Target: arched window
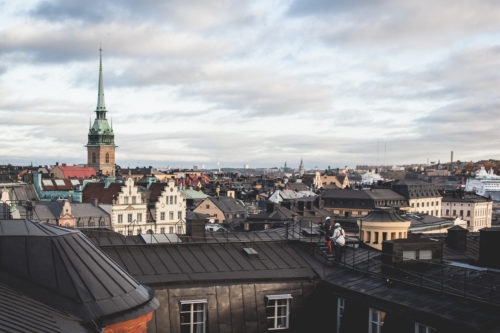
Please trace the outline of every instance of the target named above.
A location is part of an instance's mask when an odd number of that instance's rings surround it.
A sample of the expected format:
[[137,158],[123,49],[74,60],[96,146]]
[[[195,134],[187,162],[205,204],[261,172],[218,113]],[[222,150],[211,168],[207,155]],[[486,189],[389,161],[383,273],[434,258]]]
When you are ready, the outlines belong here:
[[94,152],[92,152],[92,163],[96,163],[96,153]]
[[106,153],[105,158],[106,163],[109,163],[109,153]]

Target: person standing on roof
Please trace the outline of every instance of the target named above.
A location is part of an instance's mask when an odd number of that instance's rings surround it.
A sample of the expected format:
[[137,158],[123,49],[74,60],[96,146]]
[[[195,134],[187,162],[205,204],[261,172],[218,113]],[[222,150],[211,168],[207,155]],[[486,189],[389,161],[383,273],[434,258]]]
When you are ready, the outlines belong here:
[[332,237],[331,237],[333,245],[335,248],[335,255],[336,261],[340,261],[343,249],[345,245],[345,233],[343,229],[341,227],[339,223],[335,223],[335,228]]
[[331,233],[331,229],[330,218],[328,215],[325,220],[324,228],[325,234],[325,240],[326,240],[329,251],[329,253],[332,253],[332,246]]

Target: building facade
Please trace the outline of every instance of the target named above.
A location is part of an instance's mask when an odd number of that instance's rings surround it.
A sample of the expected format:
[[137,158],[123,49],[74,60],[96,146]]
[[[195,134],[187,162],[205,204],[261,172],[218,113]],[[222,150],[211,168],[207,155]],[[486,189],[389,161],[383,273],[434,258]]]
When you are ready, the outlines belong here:
[[128,178],[125,183],[121,188],[120,192],[117,193],[116,197],[113,201],[111,209],[112,230],[124,235],[138,235],[146,233],[154,233],[154,224],[147,221],[147,205],[145,200],[135,184],[132,178]]
[[463,220],[467,221],[467,229],[472,232],[476,232],[485,227],[491,227],[492,213],[492,200],[473,193],[457,191],[455,192],[448,192],[443,194],[441,213],[443,217],[459,218]]
[[186,198],[175,184],[175,180],[171,180],[166,183],[152,183],[149,189],[151,192],[149,206],[150,213],[149,215],[154,223],[154,229],[155,233],[185,234],[186,230]]
[[98,100],[96,110],[96,117],[93,124],[89,129],[87,148],[87,165],[95,169],[98,174],[114,176],[115,174],[115,151],[116,147],[114,140],[114,134],[113,129],[108,122],[106,116],[107,111],[105,105],[103,84],[102,71],[102,52],[100,58],[99,77]]
[[392,185],[392,189],[408,199],[409,207],[408,211],[410,212],[421,213],[439,217],[441,216],[441,205],[442,197],[433,184],[415,180],[400,180],[402,181],[397,181]]

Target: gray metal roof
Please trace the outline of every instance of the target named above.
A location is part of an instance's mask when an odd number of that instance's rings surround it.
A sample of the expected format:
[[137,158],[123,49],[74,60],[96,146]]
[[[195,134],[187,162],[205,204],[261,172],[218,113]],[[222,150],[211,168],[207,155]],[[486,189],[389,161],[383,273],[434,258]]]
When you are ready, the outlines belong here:
[[132,308],[140,309],[144,314],[152,311],[158,305],[151,290],[141,285],[126,273],[88,240],[81,232],[51,225],[23,220],[0,220],[0,260],[2,267],[0,274],[0,281],[20,292],[62,311],[68,312],[85,321],[93,321],[105,325],[129,319],[127,314]]
[[[239,242],[231,242],[229,243],[194,243],[122,246],[100,246],[104,251],[129,273],[143,283],[152,284],[187,283],[191,282],[239,280],[306,279],[315,278],[316,274],[294,246],[280,242],[255,242],[251,243]],[[258,256],[248,256],[243,252],[243,248],[252,248],[258,252]]]
[[85,328],[82,323],[42,303],[18,293],[4,285],[0,284],[0,332],[24,332],[49,333],[70,332],[75,333],[92,332],[89,328]]
[[400,215],[395,212],[394,208],[390,207],[385,207],[383,208],[377,208],[364,217],[361,218],[362,221],[375,222],[409,222],[410,220],[405,217]]

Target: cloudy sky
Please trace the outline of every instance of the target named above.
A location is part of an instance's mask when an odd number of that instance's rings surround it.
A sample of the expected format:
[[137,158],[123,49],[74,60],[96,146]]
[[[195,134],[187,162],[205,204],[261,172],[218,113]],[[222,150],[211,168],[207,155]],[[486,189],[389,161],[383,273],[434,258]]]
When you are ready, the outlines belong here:
[[96,107],[99,45],[103,47],[104,79],[108,118],[112,118],[117,145],[117,163],[123,166],[149,165],[162,166],[220,165],[242,167],[246,162],[252,167],[284,165],[297,166],[302,157],[307,168],[375,163],[399,164],[449,160],[450,150],[454,150],[456,160],[500,159],[500,3],[496,0],[317,0],[265,1],[191,0],[95,1],[91,0],[17,1],[0,0],[0,163],[84,163],[89,120]]

